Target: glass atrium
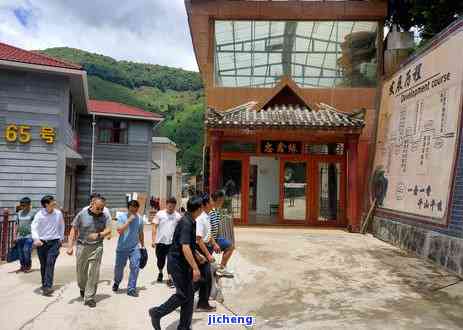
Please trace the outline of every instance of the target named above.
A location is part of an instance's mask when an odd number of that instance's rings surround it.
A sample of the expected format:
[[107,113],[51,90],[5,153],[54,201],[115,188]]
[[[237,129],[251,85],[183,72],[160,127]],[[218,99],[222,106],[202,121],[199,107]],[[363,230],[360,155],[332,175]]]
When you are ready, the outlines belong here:
[[376,86],[377,64],[377,34],[378,26],[376,22],[356,21],[224,21],[220,20],[215,22],[215,86],[220,87],[274,87],[283,75],[290,76],[301,88],[369,87]]

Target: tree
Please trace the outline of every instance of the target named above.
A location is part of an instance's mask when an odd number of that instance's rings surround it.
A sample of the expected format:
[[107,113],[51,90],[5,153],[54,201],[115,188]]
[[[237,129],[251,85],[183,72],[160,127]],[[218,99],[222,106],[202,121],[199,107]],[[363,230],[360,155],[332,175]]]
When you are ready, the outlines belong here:
[[416,28],[421,39],[424,42],[430,39],[444,29],[455,20],[463,16],[463,1],[457,0],[389,0],[387,25],[397,24],[406,31],[410,31],[412,28]]

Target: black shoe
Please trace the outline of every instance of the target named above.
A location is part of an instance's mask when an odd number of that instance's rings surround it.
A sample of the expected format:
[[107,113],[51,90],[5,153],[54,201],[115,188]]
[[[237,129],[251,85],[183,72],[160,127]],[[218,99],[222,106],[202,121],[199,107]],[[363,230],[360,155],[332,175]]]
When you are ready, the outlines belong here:
[[196,312],[214,312],[216,311],[216,307],[208,304],[203,306],[198,304],[196,310]]
[[52,289],[47,287],[43,287],[42,290],[42,294],[45,296],[51,296],[53,292],[53,290]]
[[85,292],[84,290],[80,290],[80,297],[83,298],[84,298]]
[[89,306],[91,308],[97,307],[96,306],[96,302],[93,300],[89,300],[85,302],[84,305]]
[[112,291],[114,292],[118,292],[119,287],[118,284],[114,283],[112,287]]
[[161,330],[160,319],[161,318],[156,315],[156,310],[155,308],[151,308],[150,310],[149,308],[149,317],[150,315],[152,325],[155,330]]
[[127,293],[128,296],[135,297],[139,297],[139,295],[137,291],[138,290],[129,290]]
[[159,273],[158,276],[157,281],[158,283],[162,283],[163,279],[163,273]]
[[169,288],[175,288],[175,287],[174,283],[172,279],[168,279],[166,283]]

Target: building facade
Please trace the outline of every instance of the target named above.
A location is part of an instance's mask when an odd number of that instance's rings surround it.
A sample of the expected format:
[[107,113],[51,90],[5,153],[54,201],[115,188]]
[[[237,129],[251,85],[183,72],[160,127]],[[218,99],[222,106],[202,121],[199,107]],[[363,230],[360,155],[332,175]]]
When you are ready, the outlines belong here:
[[88,100],[86,72],[79,66],[0,43],[0,207],[13,209],[23,197],[31,197],[34,207],[39,207],[41,198],[48,194],[55,196],[61,208],[72,213],[88,204],[90,193],[97,192],[106,197],[109,208],[126,208],[126,194],[136,192],[149,196],[151,188],[152,146],[153,128],[163,119],[159,115],[115,102]]
[[187,1],[186,5],[195,53],[205,87],[207,107],[205,122],[206,134],[205,179],[210,191],[224,187],[229,197],[229,204],[236,222],[246,224],[291,224],[347,227],[353,231],[358,231],[362,212],[366,206],[364,199],[372,154],[377,108],[377,82],[382,73],[382,33],[387,4],[382,2],[358,1]]
[[77,124],[79,115],[87,112],[87,90],[86,73],[79,66],[20,49],[0,43],[0,129],[2,133],[0,137],[0,208],[13,208],[21,198],[27,196],[32,199],[34,206],[38,206],[41,198],[46,194],[54,195],[62,206],[71,207],[71,191],[65,188],[75,179],[75,171],[80,159],[78,144]]
[[153,166],[151,172],[151,196],[155,198],[159,198],[161,207],[163,207],[167,198],[174,197],[179,201],[181,200],[181,170],[177,166],[177,160],[176,156],[178,149],[175,143],[166,137],[152,137],[152,156]]

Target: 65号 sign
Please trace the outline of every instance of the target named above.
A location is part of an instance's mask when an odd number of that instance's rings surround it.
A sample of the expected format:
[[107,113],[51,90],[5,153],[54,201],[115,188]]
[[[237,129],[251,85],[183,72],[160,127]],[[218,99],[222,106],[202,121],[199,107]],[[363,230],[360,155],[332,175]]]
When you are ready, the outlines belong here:
[[[14,143],[18,142],[22,144],[30,143],[32,139],[31,126],[27,125],[18,125],[13,123],[7,125],[4,130],[4,136],[5,140],[9,143]],[[54,144],[56,136],[56,132],[54,128],[48,127],[41,127],[40,134],[40,138],[48,144]]]

